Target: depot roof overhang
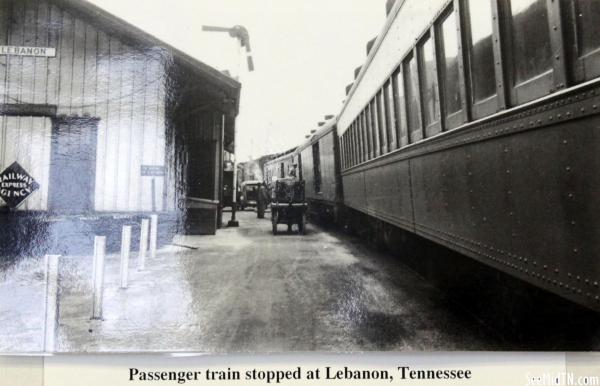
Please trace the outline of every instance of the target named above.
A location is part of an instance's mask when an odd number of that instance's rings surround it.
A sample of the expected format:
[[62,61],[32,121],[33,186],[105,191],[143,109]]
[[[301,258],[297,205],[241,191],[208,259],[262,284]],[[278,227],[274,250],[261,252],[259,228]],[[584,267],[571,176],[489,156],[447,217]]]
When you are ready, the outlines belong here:
[[236,80],[214,68],[194,58],[182,51],[160,40],[146,32],[118,17],[84,0],[51,0],[57,5],[68,9],[78,16],[101,29],[109,32],[123,41],[137,48],[153,48],[160,47],[168,51],[172,56],[174,61],[182,65],[193,74],[226,94],[228,100],[218,101],[224,105],[233,106],[233,111],[228,112],[235,117],[239,111],[239,103],[241,84]]

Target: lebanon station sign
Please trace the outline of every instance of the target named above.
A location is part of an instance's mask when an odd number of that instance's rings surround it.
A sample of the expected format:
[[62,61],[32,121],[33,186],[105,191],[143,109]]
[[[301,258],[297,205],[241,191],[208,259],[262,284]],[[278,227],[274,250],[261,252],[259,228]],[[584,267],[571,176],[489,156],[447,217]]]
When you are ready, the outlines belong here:
[[10,208],[16,208],[35,191],[39,188],[39,184],[16,162],[7,167],[0,175],[0,198],[2,198]]
[[35,47],[13,46],[0,46],[0,55],[24,56],[47,57],[56,57],[56,49],[51,47]]

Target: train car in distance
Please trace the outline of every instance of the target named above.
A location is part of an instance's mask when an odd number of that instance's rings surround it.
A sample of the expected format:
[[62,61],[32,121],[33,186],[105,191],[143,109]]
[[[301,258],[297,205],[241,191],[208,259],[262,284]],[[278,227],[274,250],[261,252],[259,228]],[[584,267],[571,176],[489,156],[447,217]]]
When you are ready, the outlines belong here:
[[600,7],[591,1],[501,0],[397,0],[391,9],[384,27],[374,43],[350,90],[337,120],[345,207],[376,219],[387,228],[401,228],[448,247],[492,267],[596,311],[600,311],[600,229],[598,225],[600,180],[600,23]]
[[343,195],[340,174],[338,139],[336,127],[336,118],[323,122],[321,127],[305,142],[297,148],[296,152],[301,162],[301,170],[302,178],[305,182],[305,195],[308,205],[309,215],[313,218],[327,222],[338,222],[342,203]]
[[[275,155],[272,160],[265,162],[263,169],[263,174],[264,182],[270,187],[276,179],[287,177],[293,165],[297,165],[297,169],[301,170],[301,167],[298,155],[296,152],[297,147],[295,147],[282,153]],[[302,177],[301,175],[297,175],[298,179]]]

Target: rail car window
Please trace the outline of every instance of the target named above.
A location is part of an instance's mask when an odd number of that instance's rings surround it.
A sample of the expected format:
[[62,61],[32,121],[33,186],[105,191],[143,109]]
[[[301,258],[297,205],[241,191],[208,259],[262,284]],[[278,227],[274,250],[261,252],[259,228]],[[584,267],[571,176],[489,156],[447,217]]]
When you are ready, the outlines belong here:
[[368,134],[367,122],[366,117],[365,110],[363,110],[360,115],[363,137],[363,149],[365,157],[365,161],[369,160],[369,144],[370,142]]
[[353,128],[351,125],[348,130],[349,136],[349,143],[350,147],[349,152],[350,150],[350,166],[354,166],[355,164],[355,140],[354,135]]
[[392,83],[392,78],[385,83],[384,89],[384,93],[385,113],[386,123],[388,142],[388,150],[391,151],[398,147],[397,140],[397,134],[395,113],[394,100],[393,90]]
[[360,139],[360,135],[357,121],[355,121],[353,125],[354,134],[355,142],[355,149],[356,155],[355,160],[355,164],[359,164],[361,161],[361,156]]
[[582,81],[591,79],[600,75],[600,22],[600,5],[597,0],[571,0],[569,10],[573,28],[573,47],[574,51],[573,55],[575,62],[574,68],[576,81]]
[[343,169],[345,169],[346,165],[345,164],[345,151],[344,144],[345,136],[342,134],[339,138],[340,157],[341,167]]
[[348,167],[352,167],[353,163],[352,156],[352,139],[351,132],[348,128],[347,135],[347,143],[348,163]]
[[349,167],[352,167],[354,163],[353,156],[353,142],[351,126],[350,126],[347,131],[348,137],[348,143]]
[[407,105],[407,117],[410,144],[422,139],[422,132],[420,114],[420,105],[419,96],[417,61],[412,53],[403,63],[404,82]]
[[361,134],[360,127],[358,120],[358,116],[354,121],[354,128],[356,131],[356,145],[358,153],[358,163],[364,162],[363,161],[362,142],[362,138]]
[[361,157],[360,138],[360,134],[358,129],[359,129],[357,122],[355,122],[353,126],[354,136],[354,143],[356,155],[355,160],[355,164],[359,164],[361,161]]
[[351,127],[352,148],[352,154],[353,154],[352,158],[352,162],[353,166],[357,164],[358,162],[358,151],[356,130],[356,126],[353,124]]
[[351,166],[350,146],[350,142],[349,131],[346,131],[345,136],[345,144],[346,160],[346,164],[348,168]]
[[339,138],[340,158],[341,165],[342,169],[345,169],[346,166],[345,161],[345,136],[342,134]]
[[[551,3],[546,0],[514,0],[503,4],[509,8],[503,12],[510,16],[506,20],[509,35],[508,42],[510,58],[509,78],[512,84],[511,101],[513,105],[523,103],[538,98],[551,92],[556,82],[558,86],[561,82],[563,68],[561,67],[562,61],[553,61],[554,57],[550,32],[549,10],[547,6]],[[561,33],[558,29],[555,37],[555,45],[563,44],[557,35]],[[558,7],[554,2],[552,6],[558,11]],[[557,57],[561,58],[560,51]],[[557,29],[559,25],[553,24]]]
[[366,161],[366,155],[364,147],[364,135],[363,131],[361,115],[359,114],[355,119],[359,141],[358,142],[359,150],[361,155],[360,160],[361,163]]
[[495,95],[496,95],[496,79],[494,65],[494,59],[492,35],[493,34],[492,19],[492,9],[490,0],[468,0],[469,37],[469,41],[471,84],[473,103],[483,101]]
[[368,158],[371,159],[373,158],[373,153],[372,130],[372,124],[370,108],[370,104],[368,104],[365,108],[364,112],[366,123],[366,129],[368,148]]
[[404,85],[402,73],[399,67],[394,73],[392,79],[394,101],[394,105],[398,143],[399,148],[408,143],[408,138],[405,117],[405,112],[404,105],[405,107]]
[[380,154],[385,154],[387,151],[388,142],[387,133],[387,127],[385,113],[386,106],[383,95],[383,90],[381,90],[376,94],[377,106],[377,117],[378,121],[380,150]]
[[346,166],[349,167],[351,166],[350,154],[349,147],[349,134],[348,130],[345,134],[345,144],[346,162]]
[[419,74],[421,75],[420,82],[421,96],[424,121],[428,136],[434,134],[440,130],[429,130],[430,127],[439,121],[440,117],[438,91],[437,73],[435,59],[435,49],[433,40],[429,34],[421,43],[418,48],[418,52],[420,64],[420,69]]
[[576,25],[579,50],[581,54],[585,55],[598,50],[600,47],[600,25],[598,21],[600,20],[600,8],[597,0],[575,0],[574,4],[576,15]]
[[513,60],[513,69],[516,83],[519,84],[529,80],[552,69],[552,54],[549,30],[547,0],[514,0],[510,2],[511,14],[511,36]]
[[356,164],[360,163],[360,154],[359,141],[359,137],[358,128],[356,122],[353,125],[353,131],[355,155],[355,160],[354,164],[356,165]]
[[[345,146],[346,160],[346,164],[348,168],[351,166],[351,162],[350,145],[350,134],[349,129],[345,131],[344,137],[345,135]],[[314,152],[314,147],[313,150]],[[314,163],[313,166],[314,168]]]
[[373,158],[379,156],[380,152],[379,128],[378,115],[377,98],[373,98],[370,104],[371,120],[372,125],[371,130],[373,150]]
[[444,83],[443,90],[445,114],[450,115],[459,111],[462,109],[461,93],[459,80],[460,80],[458,49],[458,41],[456,17],[454,12],[449,12],[440,24],[440,45],[442,52],[440,56],[443,63],[441,72]]
[[363,122],[362,119],[361,114],[359,114],[356,119],[359,137],[359,148],[361,153],[361,157],[360,161],[365,163],[366,159],[366,155],[364,143],[365,142],[363,126]]
[[312,145],[313,167],[313,175],[314,173],[313,181],[314,185],[315,193],[321,193],[321,171],[319,147],[319,142],[317,142]]

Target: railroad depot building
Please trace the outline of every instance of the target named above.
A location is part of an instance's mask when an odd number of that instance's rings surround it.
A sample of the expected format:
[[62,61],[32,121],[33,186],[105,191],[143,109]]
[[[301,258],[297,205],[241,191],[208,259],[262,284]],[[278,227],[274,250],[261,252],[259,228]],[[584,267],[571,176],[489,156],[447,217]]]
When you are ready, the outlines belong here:
[[[237,81],[98,8],[84,1],[68,0],[0,0],[0,173],[0,222],[3,228],[0,244],[3,251],[16,245],[26,249],[27,235],[43,230],[49,244],[56,246],[58,242],[90,232],[120,234],[120,225],[151,213],[158,213],[161,230],[214,233],[221,221],[220,203],[222,198],[223,160],[226,152],[233,152],[235,118],[237,114],[241,86]],[[85,240],[73,240],[85,244]]]

